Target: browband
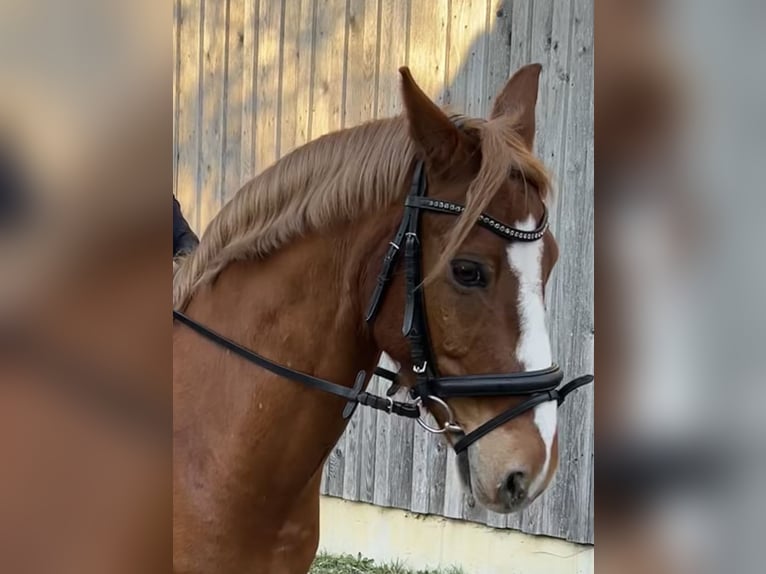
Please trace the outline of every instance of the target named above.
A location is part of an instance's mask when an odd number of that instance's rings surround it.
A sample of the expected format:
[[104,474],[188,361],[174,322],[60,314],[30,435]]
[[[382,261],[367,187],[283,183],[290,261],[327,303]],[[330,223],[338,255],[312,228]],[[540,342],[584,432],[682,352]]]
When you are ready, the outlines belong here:
[[[502,238],[509,241],[520,241],[531,242],[542,238],[549,225],[547,208],[546,207],[541,221],[534,231],[524,231],[505,224],[484,213],[480,215],[477,221],[479,225],[498,235]],[[462,205],[454,202],[410,195],[405,202],[407,206],[446,214],[457,215],[461,214],[466,208]]]

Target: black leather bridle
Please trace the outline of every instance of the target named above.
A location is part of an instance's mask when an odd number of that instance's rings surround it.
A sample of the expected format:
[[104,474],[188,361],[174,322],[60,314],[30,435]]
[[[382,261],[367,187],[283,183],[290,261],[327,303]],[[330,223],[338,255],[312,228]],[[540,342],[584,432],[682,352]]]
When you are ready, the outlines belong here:
[[[423,162],[417,161],[410,190],[405,202],[404,213],[398,229],[387,250],[366,314],[366,322],[373,323],[398,263],[403,258],[406,297],[402,333],[408,340],[416,384],[409,390],[414,402],[401,402],[362,391],[367,375],[363,370],[357,374],[353,389],[288,368],[274,362],[209,329],[177,310],[172,311],[174,318],[199,334],[245,359],[277,375],[347,400],[343,418],[349,418],[359,404],[401,416],[416,419],[421,426],[432,433],[454,432],[462,435],[453,447],[458,454],[484,436],[514,418],[544,402],[555,401],[560,405],[571,392],[593,381],[593,375],[584,375],[559,388],[564,374],[556,364],[541,370],[500,374],[442,377],[438,374],[429,341],[427,317],[421,280],[422,268],[419,235],[420,216],[423,210],[457,216],[465,210],[462,204],[426,197],[427,184]],[[467,434],[457,423],[446,399],[457,397],[496,397],[501,396],[528,396],[526,400],[493,418]],[[532,231],[518,230],[484,214],[479,215],[478,224],[508,241],[539,241],[549,226],[547,209],[538,227]],[[432,427],[420,416],[423,404],[431,408],[437,405],[445,412],[446,422],[440,427]],[[399,374],[382,368],[375,368],[375,374],[395,383]]]

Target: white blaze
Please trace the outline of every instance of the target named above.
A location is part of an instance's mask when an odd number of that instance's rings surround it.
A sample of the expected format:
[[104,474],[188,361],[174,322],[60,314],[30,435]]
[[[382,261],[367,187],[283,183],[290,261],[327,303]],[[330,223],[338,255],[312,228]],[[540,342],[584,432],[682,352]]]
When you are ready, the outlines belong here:
[[[510,268],[517,278],[519,287],[518,304],[518,313],[520,324],[520,333],[516,353],[517,360],[526,371],[548,368],[552,363],[552,356],[549,338],[545,321],[545,310],[543,298],[542,267],[543,240],[530,242],[516,242],[509,245],[507,252]],[[556,427],[557,406],[555,402],[549,401],[534,407],[534,420],[546,448],[546,457],[543,467],[530,486],[530,494],[533,496],[537,494],[548,472],[551,450]],[[531,231],[535,229],[537,223],[531,215],[527,220],[516,224],[519,229]]]

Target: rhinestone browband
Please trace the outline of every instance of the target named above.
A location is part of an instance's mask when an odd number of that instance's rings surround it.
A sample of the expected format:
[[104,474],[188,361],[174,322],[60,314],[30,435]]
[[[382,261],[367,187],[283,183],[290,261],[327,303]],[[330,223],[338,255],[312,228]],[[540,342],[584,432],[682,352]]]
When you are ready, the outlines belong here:
[[[530,241],[534,241],[542,238],[549,226],[548,213],[546,208],[540,224],[534,231],[526,231],[515,228],[497,220],[486,214],[482,213],[478,218],[478,222],[481,226],[506,239],[513,240]],[[409,196],[406,201],[406,205],[413,207],[444,213],[452,214],[461,213],[465,210],[463,205],[443,200],[438,200],[426,197]]]

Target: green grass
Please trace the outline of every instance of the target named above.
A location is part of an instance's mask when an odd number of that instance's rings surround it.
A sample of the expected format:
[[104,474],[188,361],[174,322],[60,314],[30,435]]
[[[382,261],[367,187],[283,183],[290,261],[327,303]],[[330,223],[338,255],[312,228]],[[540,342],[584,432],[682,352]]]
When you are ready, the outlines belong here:
[[309,574],[463,574],[462,570],[455,568],[451,568],[447,570],[411,570],[405,567],[399,561],[386,565],[376,565],[373,560],[359,556],[355,557],[348,555],[339,556],[320,553],[316,558]]

